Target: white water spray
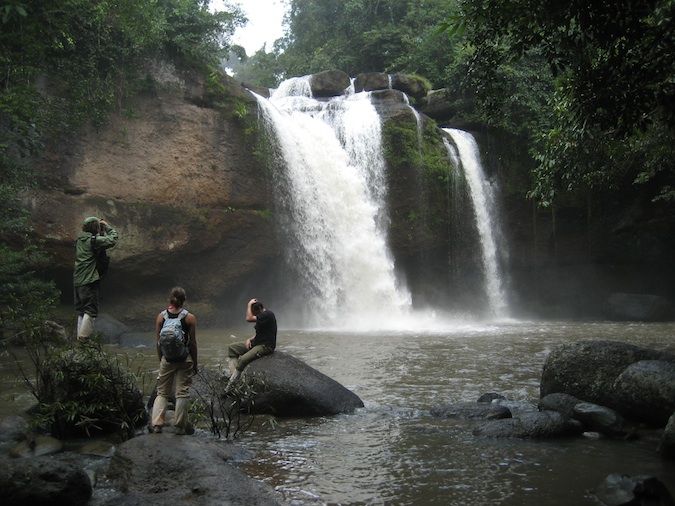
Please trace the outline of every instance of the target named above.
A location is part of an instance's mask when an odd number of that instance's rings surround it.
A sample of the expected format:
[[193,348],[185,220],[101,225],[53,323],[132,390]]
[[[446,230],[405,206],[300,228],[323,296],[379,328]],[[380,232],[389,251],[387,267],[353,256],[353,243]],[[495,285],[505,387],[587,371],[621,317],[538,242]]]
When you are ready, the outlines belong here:
[[[256,96],[267,124],[272,126],[282,155],[285,168],[284,181],[288,191],[278,192],[282,207],[290,214],[284,227],[291,240],[290,258],[305,283],[309,296],[317,298],[321,321],[307,322],[313,325],[359,328],[380,328],[407,314],[411,306],[411,294],[397,281],[393,261],[387,245],[388,220],[384,211],[386,188],[381,143],[381,121],[370,101],[368,93],[359,93],[322,102],[310,98],[304,85],[296,78],[292,84],[282,83],[269,100]],[[375,313],[387,311],[387,318],[374,318]]]
[[[497,255],[497,243],[495,235],[495,221],[492,211],[494,207],[491,188],[484,175],[480,159],[478,146],[472,135],[465,131],[454,129],[442,129],[450,135],[457,147],[458,155],[466,177],[474,207],[478,232],[480,238],[482,254],[482,262],[485,280],[485,289],[491,311],[495,317],[507,317],[508,307],[507,301],[504,291]],[[458,156],[447,142],[448,153],[451,158]]]

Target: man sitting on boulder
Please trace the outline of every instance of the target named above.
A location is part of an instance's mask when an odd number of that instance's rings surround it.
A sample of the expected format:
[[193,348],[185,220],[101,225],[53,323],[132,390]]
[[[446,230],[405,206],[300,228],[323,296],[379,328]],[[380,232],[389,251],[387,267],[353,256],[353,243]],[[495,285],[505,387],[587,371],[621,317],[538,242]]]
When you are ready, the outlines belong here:
[[246,317],[246,321],[251,322],[255,322],[255,336],[248,339],[244,342],[236,343],[231,344],[228,349],[229,365],[231,375],[228,385],[228,389],[238,379],[243,369],[252,361],[263,356],[273,353],[276,346],[277,328],[277,324],[275,316],[273,312],[265,308],[261,302],[254,298],[247,303]]

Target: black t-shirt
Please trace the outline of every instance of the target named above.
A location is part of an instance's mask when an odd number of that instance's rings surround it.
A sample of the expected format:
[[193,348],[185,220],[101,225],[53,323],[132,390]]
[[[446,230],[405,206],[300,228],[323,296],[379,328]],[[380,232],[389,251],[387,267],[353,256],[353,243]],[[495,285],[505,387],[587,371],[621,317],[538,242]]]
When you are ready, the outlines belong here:
[[253,345],[267,345],[274,349],[276,347],[277,327],[276,319],[274,313],[269,310],[265,309],[256,316],[256,320],[255,327],[256,333]]

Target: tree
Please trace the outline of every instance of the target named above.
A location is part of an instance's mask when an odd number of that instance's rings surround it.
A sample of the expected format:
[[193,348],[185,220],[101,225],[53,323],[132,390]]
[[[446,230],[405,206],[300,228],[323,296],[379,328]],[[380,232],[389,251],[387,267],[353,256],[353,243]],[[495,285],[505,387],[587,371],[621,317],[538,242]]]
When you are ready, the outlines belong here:
[[[461,16],[450,21],[449,25],[465,28],[466,45],[476,49],[468,71],[480,73],[494,65],[495,55],[504,62],[519,62],[534,50],[545,59],[554,77],[555,91],[549,99],[551,127],[539,134],[534,151],[539,163],[533,195],[545,204],[551,203],[557,191],[609,183],[631,175],[639,182],[657,181],[657,198],[670,198],[675,170],[661,150],[644,153],[644,148],[665,135],[667,144],[671,145],[675,117],[673,75],[675,69],[673,23],[675,4],[672,0],[624,0],[617,2],[587,2],[575,1],[553,4],[539,0],[467,0],[461,4]],[[645,163],[635,163],[638,153],[646,154]]]
[[231,34],[244,19],[239,9],[226,4],[227,10],[211,14],[208,0],[54,0],[48,1],[0,0],[0,211],[4,219],[0,223],[0,254],[3,260],[0,271],[0,328],[16,330],[38,320],[55,296],[53,285],[41,281],[36,273],[45,260],[32,236],[30,224],[19,200],[21,194],[37,182],[38,176],[33,170],[33,162],[46,144],[73,133],[84,124],[100,125],[114,108],[121,109],[126,99],[147,84],[142,70],[144,61],[156,57],[170,58],[178,64],[208,73],[227,51]]

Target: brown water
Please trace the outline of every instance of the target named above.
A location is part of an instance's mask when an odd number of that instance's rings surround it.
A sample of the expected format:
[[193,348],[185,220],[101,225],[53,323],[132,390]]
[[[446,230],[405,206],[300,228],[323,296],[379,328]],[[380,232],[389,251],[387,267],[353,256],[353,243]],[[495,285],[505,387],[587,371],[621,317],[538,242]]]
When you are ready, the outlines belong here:
[[[660,432],[647,430],[639,440],[630,442],[582,438],[536,441],[480,440],[471,435],[471,426],[463,422],[439,419],[429,416],[431,406],[448,401],[475,401],[483,392],[496,391],[514,400],[537,400],[541,370],[547,354],[556,344],[583,339],[611,339],[675,352],[675,324],[640,324],[543,322],[522,322],[490,325],[461,325],[440,331],[373,333],[280,330],[278,348],[299,358],[351,389],[363,399],[365,407],[350,415],[309,419],[279,419],[276,429],[259,423],[238,441],[256,453],[256,459],[243,465],[245,472],[272,485],[292,504],[528,505],[597,505],[592,492],[610,473],[657,475],[675,495],[675,463],[662,460],[655,451]],[[227,344],[249,336],[239,331],[199,332],[201,363],[206,366],[224,363]],[[3,360],[0,413],[7,414],[26,402],[9,379],[10,369]],[[141,355],[143,366],[150,372],[157,365],[151,349],[126,347],[119,350]]]

